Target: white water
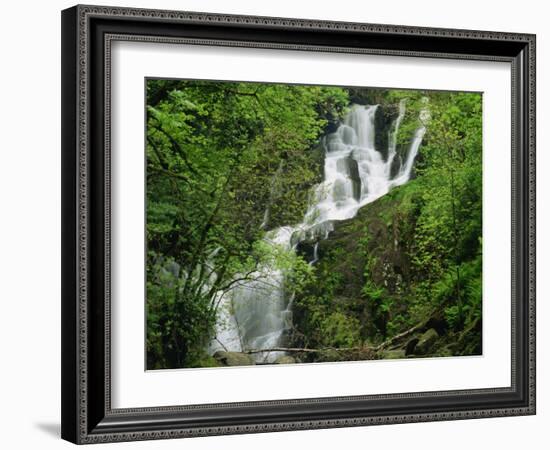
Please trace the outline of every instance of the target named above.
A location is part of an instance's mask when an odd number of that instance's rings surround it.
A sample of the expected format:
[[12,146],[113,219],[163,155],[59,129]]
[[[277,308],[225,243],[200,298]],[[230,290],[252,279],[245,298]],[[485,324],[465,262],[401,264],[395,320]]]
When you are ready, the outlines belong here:
[[[313,243],[314,253],[311,265],[318,261],[318,241],[327,237],[333,227],[333,222],[353,218],[360,208],[386,194],[391,188],[405,183],[409,180],[415,159],[425,132],[425,126],[418,127],[403,161],[394,162],[397,155],[397,134],[405,113],[405,101],[399,103],[399,113],[390,130],[387,158],[375,149],[375,132],[374,119],[378,105],[370,106],[354,105],[343,122],[335,132],[325,137],[323,143],[325,153],[323,182],[315,187],[310,204],[302,223],[278,228],[267,233],[266,242],[285,251],[294,251],[298,243],[306,240]],[[255,279],[242,282],[219,298],[219,313],[215,339],[210,346],[211,354],[219,350],[238,351],[269,349],[284,346],[285,332],[292,327],[292,311],[293,293],[285,292],[284,274],[276,268],[264,266],[251,276]],[[283,353],[279,352],[262,352],[254,354],[257,362],[273,362]],[[392,166],[397,164],[395,175],[391,176]],[[422,112],[421,119],[427,120],[427,112]],[[267,208],[264,223],[270,215]]]

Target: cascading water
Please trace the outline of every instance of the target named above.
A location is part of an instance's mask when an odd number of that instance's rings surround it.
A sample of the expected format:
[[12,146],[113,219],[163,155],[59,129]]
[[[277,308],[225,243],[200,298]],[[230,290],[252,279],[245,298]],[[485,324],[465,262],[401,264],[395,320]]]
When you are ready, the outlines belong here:
[[[286,226],[267,232],[265,242],[283,251],[294,251],[298,244],[306,240],[313,244],[314,254],[310,264],[314,264],[318,258],[317,249],[319,240],[328,237],[334,222],[353,218],[361,207],[386,194],[391,188],[405,183],[409,180],[414,162],[425,132],[425,127],[421,126],[417,129],[407,153],[401,159],[397,154],[397,134],[405,113],[405,100],[399,103],[399,113],[391,128],[386,159],[375,147],[375,115],[379,105],[369,106],[353,105],[342,123],[335,132],[322,139],[325,152],[323,181],[315,187],[310,205],[301,224]],[[280,270],[266,266],[261,268],[247,280],[237,284],[235,288],[219,297],[219,312],[215,338],[210,347],[211,354],[219,350],[240,351],[271,349],[284,346],[285,331],[292,327],[292,305],[294,294],[286,292],[284,276]],[[273,362],[284,352],[273,351],[254,353],[257,362]],[[421,122],[427,120],[428,114],[426,109],[420,115]],[[270,213],[266,210],[265,223]]]
[[[285,331],[291,327],[292,321],[290,309],[292,305],[292,298],[286,299],[284,284],[284,276],[281,270],[272,267],[264,266],[248,276],[246,280],[238,283],[231,291],[220,295],[218,309],[219,313],[216,328],[216,336],[210,347],[211,353],[221,350],[239,352],[246,350],[269,349],[274,348],[280,345]],[[272,246],[276,246],[283,251],[290,251],[293,227],[281,227],[267,233],[265,240]],[[255,358],[258,362],[274,362],[282,352],[256,353]]]

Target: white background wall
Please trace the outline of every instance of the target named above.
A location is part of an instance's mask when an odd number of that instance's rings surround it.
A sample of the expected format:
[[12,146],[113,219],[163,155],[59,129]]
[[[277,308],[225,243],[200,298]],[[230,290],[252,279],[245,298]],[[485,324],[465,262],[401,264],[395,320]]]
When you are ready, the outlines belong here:
[[[0,303],[0,445],[6,449],[29,448],[69,448],[70,444],[59,439],[60,367],[60,21],[60,10],[73,5],[71,1],[54,0],[49,2],[21,1],[2,5],[0,69]],[[224,448],[257,449],[313,447],[318,448],[460,449],[471,448],[544,448],[550,419],[550,392],[547,386],[549,354],[546,343],[550,337],[550,327],[544,327],[550,310],[545,301],[550,291],[546,278],[550,268],[546,254],[550,249],[547,234],[550,216],[546,194],[550,188],[550,180],[543,169],[550,165],[548,124],[550,93],[545,81],[550,79],[548,12],[543,1],[495,1],[463,0],[451,2],[420,0],[367,1],[337,0],[296,1],[210,0],[110,0],[106,4],[114,5],[305,18],[536,33],[538,38],[538,198],[538,416],[531,417],[473,420],[465,421],[205,438],[185,440],[116,444],[117,448],[156,449],[184,447],[188,449]]]

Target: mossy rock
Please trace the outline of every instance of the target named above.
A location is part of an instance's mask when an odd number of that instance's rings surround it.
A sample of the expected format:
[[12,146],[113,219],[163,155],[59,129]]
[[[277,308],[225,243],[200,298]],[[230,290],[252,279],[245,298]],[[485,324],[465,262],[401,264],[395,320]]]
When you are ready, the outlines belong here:
[[297,362],[295,358],[289,355],[283,355],[276,359],[275,362],[277,364],[293,364]]
[[331,362],[344,361],[346,360],[343,354],[333,349],[327,349],[320,352],[316,355],[315,362]]
[[415,347],[414,352],[417,355],[428,355],[438,340],[439,339],[439,335],[435,329],[430,328],[421,336],[418,342]]
[[401,349],[396,349],[392,350],[387,350],[382,352],[380,356],[380,359],[399,359],[406,358],[406,355],[405,350]]
[[414,337],[408,341],[405,347],[405,354],[408,355],[414,354],[416,345],[418,344],[419,340],[419,338],[418,337]]
[[252,356],[244,353],[237,352],[233,352],[217,351],[213,356],[221,365],[226,366],[240,366],[255,365],[255,361]]
[[451,346],[445,346],[436,352],[435,356],[442,357],[449,357],[454,356],[454,353]]

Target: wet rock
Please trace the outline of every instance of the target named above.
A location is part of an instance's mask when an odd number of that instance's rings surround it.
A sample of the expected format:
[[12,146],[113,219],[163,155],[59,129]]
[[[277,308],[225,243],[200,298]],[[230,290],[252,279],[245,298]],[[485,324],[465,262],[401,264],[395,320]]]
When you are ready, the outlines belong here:
[[359,171],[358,164],[356,160],[350,157],[347,158],[350,179],[352,180],[353,195],[355,200],[359,201],[361,197],[361,181]]
[[398,115],[398,109],[397,105],[380,105],[377,109],[375,115],[375,127],[376,131],[375,138],[375,149],[382,154],[384,160],[388,160],[389,136],[394,122]]
[[254,365],[255,362],[252,356],[244,353],[237,352],[233,352],[217,351],[213,356],[216,360],[224,366],[239,366]]
[[365,105],[370,105],[374,104],[379,103],[375,97],[375,91],[368,89],[349,87],[348,90],[350,99],[350,103],[354,104]]
[[390,169],[390,174],[392,178],[396,177],[400,170],[403,164],[403,160],[401,154],[396,154],[392,162]]
[[314,247],[315,243],[306,241],[302,241],[297,244],[296,249],[296,253],[301,256],[302,256],[305,261],[312,261],[314,258]]

